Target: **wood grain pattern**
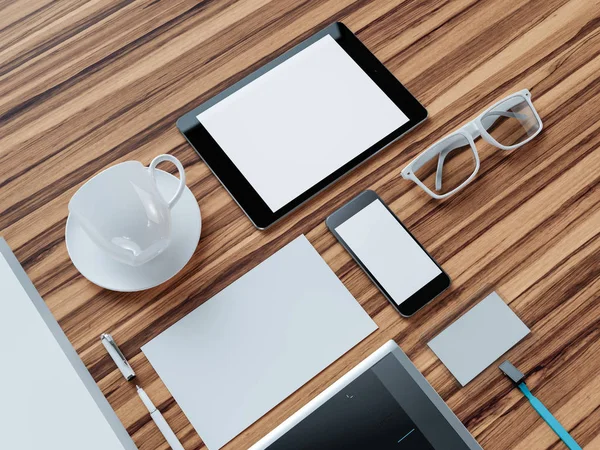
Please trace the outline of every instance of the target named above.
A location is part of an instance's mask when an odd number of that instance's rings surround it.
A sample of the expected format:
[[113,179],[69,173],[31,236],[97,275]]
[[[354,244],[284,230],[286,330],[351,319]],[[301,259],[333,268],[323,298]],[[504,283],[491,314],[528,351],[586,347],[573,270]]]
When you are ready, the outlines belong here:
[[[474,304],[478,295],[495,287],[534,332],[508,355],[528,376],[528,384],[586,449],[600,449],[600,189],[600,2],[596,0],[525,0],[521,1],[465,0],[317,0],[24,1],[0,0],[0,229],[140,449],[168,449],[130,384],[126,384],[101,346],[98,335],[111,332],[138,373],[139,380],[172,425],[187,450],[205,447],[140,350],[142,345],[303,232],[381,329],[323,372],[229,444],[227,448],[247,448],[388,339],[396,340],[485,449],[558,449],[563,445],[494,366],[462,389],[427,347],[426,342]],[[176,118],[322,27],[336,20],[343,20],[428,109],[431,119],[268,231],[256,230],[174,127]],[[64,241],[68,199],[86,179],[108,165],[134,158],[148,164],[154,155],[166,152],[176,155],[185,164],[189,185],[199,202],[204,220],[201,242],[192,260],[178,276],[161,286],[142,293],[120,294],[99,289],[80,276],[68,258]],[[366,187],[377,191],[453,278],[452,289],[408,321],[398,315],[325,228],[324,218]],[[506,154],[481,143],[482,169],[476,181],[453,199],[435,202],[412,184],[399,178],[399,170],[425,147],[473,117],[494,101],[524,87],[528,87],[546,128],[536,140],[516,153]]]

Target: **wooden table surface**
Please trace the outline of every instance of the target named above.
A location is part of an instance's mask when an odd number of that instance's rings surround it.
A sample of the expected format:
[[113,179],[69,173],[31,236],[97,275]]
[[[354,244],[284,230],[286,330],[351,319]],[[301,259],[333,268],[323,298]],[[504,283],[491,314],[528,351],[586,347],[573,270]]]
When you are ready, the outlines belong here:
[[[528,377],[528,384],[585,449],[600,449],[600,188],[600,4],[598,0],[454,1],[251,0],[29,1],[0,0],[0,235],[4,236],[140,449],[168,448],[134,391],[116,369],[98,340],[101,332],[111,332],[137,372],[139,382],[159,406],[187,450],[205,446],[142,353],[140,347],[303,232],[378,325],[380,329],[228,444],[227,448],[247,448],[386,341],[394,338],[485,449],[559,449],[563,445],[495,366],[462,389],[425,343],[470,307],[483,292],[496,288],[533,332],[507,355]],[[322,27],[342,19],[429,110],[429,120],[270,229],[258,232],[175,128],[175,119]],[[100,289],[82,277],[69,260],[64,239],[68,200],[85,180],[105,167],[129,159],[147,163],[159,153],[172,153],[184,162],[189,186],[199,201],[203,217],[202,239],[190,263],[172,281],[141,293],[123,294]],[[324,223],[326,216],[366,188],[375,189],[447,271],[453,280],[450,290],[411,319],[401,318],[329,233]],[[481,170],[475,183],[448,201],[433,201],[413,184],[398,177],[400,169],[427,146],[471,119],[494,101],[527,87],[545,125],[541,135],[516,153],[503,153],[480,141]]]

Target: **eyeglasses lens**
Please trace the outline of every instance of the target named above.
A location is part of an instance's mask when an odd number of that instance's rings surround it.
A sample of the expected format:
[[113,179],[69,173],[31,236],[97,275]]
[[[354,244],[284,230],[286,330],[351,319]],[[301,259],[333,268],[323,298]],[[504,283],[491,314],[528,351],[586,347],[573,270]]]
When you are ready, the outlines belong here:
[[503,146],[512,146],[520,144],[532,136],[539,130],[540,126],[539,122],[533,110],[525,98],[519,95],[509,98],[484,115],[481,121],[483,126],[494,139]]
[[454,190],[463,185],[476,169],[475,153],[466,137],[460,134],[450,136],[436,145],[436,150],[428,160],[419,169],[414,172],[415,176],[426,186],[433,192],[440,195],[446,194]]

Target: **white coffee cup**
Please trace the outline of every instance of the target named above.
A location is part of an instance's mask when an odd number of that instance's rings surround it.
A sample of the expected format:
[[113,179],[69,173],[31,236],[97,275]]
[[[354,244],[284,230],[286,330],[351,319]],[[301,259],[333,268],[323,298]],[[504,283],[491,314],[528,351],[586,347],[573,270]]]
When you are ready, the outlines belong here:
[[[179,160],[172,155],[162,154],[153,159],[149,167],[145,167],[140,161],[127,161],[108,168],[96,175],[88,181],[74,194],[69,203],[69,211],[90,238],[102,249],[115,259],[132,266],[139,266],[151,260],[163,252],[171,243],[171,209],[179,200],[184,190],[186,180],[183,166]],[[170,200],[165,200],[158,190],[155,178],[156,165],[164,161],[172,162],[178,168],[180,181],[176,192]]]

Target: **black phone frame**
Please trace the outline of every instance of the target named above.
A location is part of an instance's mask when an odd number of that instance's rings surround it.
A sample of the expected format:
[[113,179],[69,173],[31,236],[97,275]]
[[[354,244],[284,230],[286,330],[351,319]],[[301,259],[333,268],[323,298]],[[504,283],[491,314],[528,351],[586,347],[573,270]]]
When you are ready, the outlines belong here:
[[[363,191],[363,192],[329,216],[326,220],[327,227],[363,270],[383,294],[392,306],[404,317],[409,317],[422,308],[449,287],[451,280],[447,273],[443,269],[412,234],[408,229],[378,195],[372,190]],[[396,220],[420,247],[423,251],[440,270],[442,272],[412,295],[406,299],[401,299],[397,303],[339,234],[335,229],[374,201],[380,201]]]

